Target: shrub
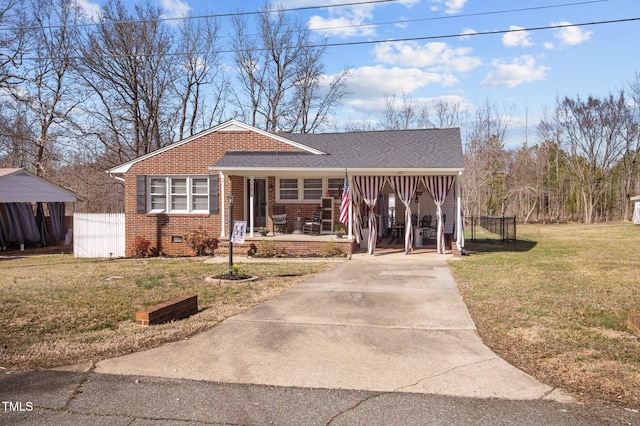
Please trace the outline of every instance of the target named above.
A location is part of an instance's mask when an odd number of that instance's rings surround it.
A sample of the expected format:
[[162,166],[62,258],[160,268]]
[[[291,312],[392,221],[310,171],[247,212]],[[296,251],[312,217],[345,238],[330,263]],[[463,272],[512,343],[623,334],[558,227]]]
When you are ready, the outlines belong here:
[[329,241],[322,244],[321,253],[322,257],[338,257],[345,256],[345,254],[341,249],[339,245],[333,242]]
[[139,237],[135,237],[133,244],[133,257],[141,258],[146,257],[150,257],[155,250],[150,247],[151,243],[150,240],[146,239],[142,237],[138,236]]
[[263,240],[259,245],[255,253],[256,257],[268,258],[285,256],[286,254],[284,249],[278,249],[274,241],[270,240]]
[[208,235],[204,229],[200,229],[192,231],[184,237],[187,244],[194,253],[199,256],[204,255],[214,255],[214,251],[218,248],[219,239]]

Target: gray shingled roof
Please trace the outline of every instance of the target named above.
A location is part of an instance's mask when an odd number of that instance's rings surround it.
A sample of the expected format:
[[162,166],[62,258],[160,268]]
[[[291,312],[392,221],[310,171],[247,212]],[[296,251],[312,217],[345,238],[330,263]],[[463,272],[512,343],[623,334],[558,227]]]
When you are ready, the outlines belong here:
[[212,165],[211,169],[270,168],[351,169],[431,169],[436,168],[463,169],[463,155],[459,128],[449,129],[426,129],[314,134],[277,134],[279,136],[327,153],[323,155],[304,153],[278,152],[229,152],[222,158]]

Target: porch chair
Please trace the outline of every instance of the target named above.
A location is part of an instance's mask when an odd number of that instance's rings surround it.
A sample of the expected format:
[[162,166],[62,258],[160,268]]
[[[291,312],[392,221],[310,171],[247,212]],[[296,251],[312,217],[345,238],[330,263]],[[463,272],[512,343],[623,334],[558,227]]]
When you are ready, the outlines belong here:
[[272,231],[275,236],[276,228],[279,228],[283,233],[287,233],[287,216],[285,211],[285,207],[283,206],[274,205],[273,210],[273,215],[271,216],[272,222]]
[[431,228],[432,216],[433,215],[427,215],[423,216],[420,222],[420,227],[423,228]]
[[320,211],[315,212],[310,220],[306,219],[303,225],[303,234],[320,234],[321,228],[321,216]]

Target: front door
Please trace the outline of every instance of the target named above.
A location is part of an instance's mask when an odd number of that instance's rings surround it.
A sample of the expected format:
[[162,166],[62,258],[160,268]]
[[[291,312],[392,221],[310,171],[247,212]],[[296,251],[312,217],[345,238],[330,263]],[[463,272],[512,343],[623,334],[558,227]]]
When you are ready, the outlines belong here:
[[[254,231],[257,232],[260,227],[267,227],[267,208],[266,185],[266,179],[254,179],[253,204],[253,215]],[[247,201],[246,205],[251,206],[251,179],[247,179]],[[248,206],[247,217],[252,213]],[[247,225],[250,226],[250,220]]]

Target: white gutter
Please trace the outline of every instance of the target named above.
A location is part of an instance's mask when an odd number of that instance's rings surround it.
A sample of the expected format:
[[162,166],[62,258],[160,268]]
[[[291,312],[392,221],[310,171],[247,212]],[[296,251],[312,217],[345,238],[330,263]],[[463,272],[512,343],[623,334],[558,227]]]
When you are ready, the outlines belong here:
[[108,171],[107,172],[110,177],[122,182],[125,182],[125,179],[121,177],[117,176],[115,176],[112,172]]
[[[347,168],[350,175],[384,175],[388,176],[403,175],[457,175],[463,172],[465,168],[403,168],[383,169],[361,168]],[[316,173],[337,173],[344,174],[345,167],[337,168],[320,168],[298,167],[259,167],[254,168],[240,167],[220,167],[210,166],[208,169],[227,173],[234,172],[257,174],[261,172],[266,173],[300,173],[302,172],[311,174]]]

